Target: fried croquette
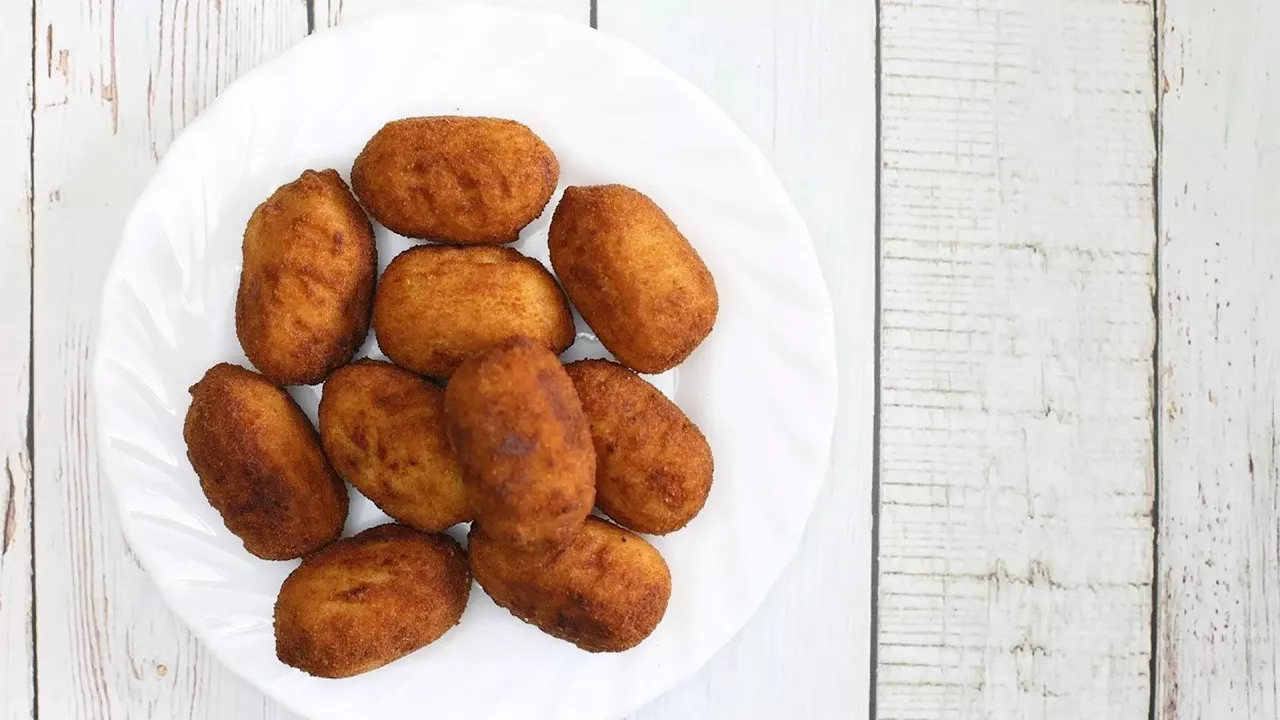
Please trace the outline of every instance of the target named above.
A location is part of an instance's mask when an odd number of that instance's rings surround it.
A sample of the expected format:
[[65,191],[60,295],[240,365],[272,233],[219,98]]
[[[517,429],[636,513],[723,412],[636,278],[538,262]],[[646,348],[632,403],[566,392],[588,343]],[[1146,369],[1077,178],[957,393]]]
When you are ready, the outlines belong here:
[[636,646],[651,634],[665,614],[671,592],[671,576],[667,564],[655,548],[639,536],[595,517],[589,517],[580,532],[554,557],[540,559],[517,553],[488,535],[484,526],[473,524],[469,537],[469,557],[476,580],[492,599],[520,619],[590,652],[621,652]]
[[432,643],[460,621],[471,589],[471,574],[465,553],[456,541],[443,534],[427,534],[402,525],[385,524],[341,540],[306,560],[285,579],[276,603],[274,624],[277,656],[284,663],[318,677],[335,678],[349,677],[373,670]]
[[396,257],[382,276],[374,303],[373,326],[379,346],[394,363],[420,374],[449,378],[462,362],[507,339],[524,336],[557,355],[573,344],[575,333],[569,302],[551,274],[537,261],[509,248],[426,245],[409,249]]
[[549,235],[550,256],[553,267],[571,301],[605,347],[625,366],[643,373],[662,373],[683,361],[710,333],[718,312],[718,297],[714,281],[702,259],[661,208],[640,192],[622,185],[568,187],[554,214]]
[[444,428],[444,391],[421,377],[388,363],[364,359],[336,370],[325,382],[319,408],[320,434],[325,451],[337,472],[393,519],[425,532],[438,532],[470,518],[471,512],[464,494],[459,465]]
[[591,428],[597,458],[596,506],[617,523],[636,532],[661,535],[681,529],[703,508],[712,485],[713,463],[710,447],[703,435],[678,406],[640,376],[618,364],[602,360],[583,360],[566,365],[566,371],[574,384]]
[[350,361],[368,333],[377,265],[375,240],[369,221],[336,170],[306,171],[296,180],[279,188],[253,212],[244,233],[242,270],[235,308],[236,333],[248,359],[265,376],[280,385],[302,385],[320,383],[332,370]]
[[411,238],[430,239],[457,244],[501,244],[517,240],[520,231],[542,213],[554,193],[559,177],[560,166],[552,150],[525,125],[507,119],[441,116],[409,118],[389,122],[370,139],[354,162],[352,173],[353,189],[370,215],[392,231]]
[[340,537],[349,507],[345,486],[324,455],[315,429],[289,394],[259,374],[225,362],[210,369],[190,390],[192,397],[183,430],[189,458],[209,503],[220,513],[228,529],[240,539],[251,554],[267,560],[297,559],[327,545]]
[[588,424],[571,381],[554,355],[528,339],[520,338],[501,344],[460,366],[445,390],[445,411],[449,436],[463,469],[463,482],[475,517],[495,539],[527,553],[545,553],[563,546],[579,531],[594,502],[595,456]]

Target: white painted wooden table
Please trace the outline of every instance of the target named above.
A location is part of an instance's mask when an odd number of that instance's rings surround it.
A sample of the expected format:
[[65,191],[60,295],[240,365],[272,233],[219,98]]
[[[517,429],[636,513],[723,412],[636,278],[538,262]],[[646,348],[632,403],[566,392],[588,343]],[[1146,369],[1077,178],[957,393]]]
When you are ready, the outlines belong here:
[[[811,227],[836,308],[842,384],[831,477],[798,555],[755,620],[695,678],[632,717],[642,719],[1228,718],[1275,719],[1280,712],[1280,338],[1280,131],[1280,2],[1262,0],[512,0],[563,14],[637,43],[707,90],[767,153]],[[384,0],[7,0],[0,8],[0,512],[0,719],[290,718],[210,658],[165,607],[124,543],[98,473],[88,412],[87,377],[99,285],[127,210],[174,136],[234,78],[310,33],[397,4]]]

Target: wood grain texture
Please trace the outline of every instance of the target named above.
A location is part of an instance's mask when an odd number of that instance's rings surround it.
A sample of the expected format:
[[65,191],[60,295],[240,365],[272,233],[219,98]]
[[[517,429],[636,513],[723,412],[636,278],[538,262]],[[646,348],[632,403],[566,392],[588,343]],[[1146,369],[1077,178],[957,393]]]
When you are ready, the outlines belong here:
[[0,5],[0,139],[0,304],[5,318],[0,323],[0,459],[5,467],[0,479],[0,720],[28,720],[34,714],[33,605],[31,498],[32,465],[29,444],[31,356],[31,195],[30,150],[32,122],[32,6],[30,2],[10,2]]
[[1154,157],[1153,6],[1145,0],[1065,0],[1061,2],[884,0],[881,5],[882,117],[881,391],[878,718],[1137,718],[1148,713],[1153,522],[1153,271],[1155,240],[1152,176]]
[[1280,60],[1273,33],[1280,24],[1280,6],[1269,0],[1253,0],[1222,5],[1186,0],[1167,0],[1162,19],[1160,216],[1162,228],[1160,266],[1160,431],[1161,461],[1156,710],[1162,720],[1205,718],[1276,718],[1280,713],[1280,437],[1280,280]]
[[37,0],[34,174],[35,276],[35,455],[39,713],[44,718],[98,720],[109,718],[281,718],[285,715],[211,658],[165,605],[122,538],[114,508],[98,472],[91,426],[89,364],[102,278],[116,245],[124,216],[172,139],[230,80],[306,34],[306,6],[298,0],[273,0],[263,3],[196,0],[132,3]]
[[873,3],[838,0],[710,0],[693,4],[679,0],[598,0],[598,28],[639,45],[708,92],[765,152],[809,225],[835,306],[840,378],[840,412],[834,436],[831,474],[796,556],[752,621],[694,678],[633,716],[633,720],[775,718],[845,719],[863,716],[868,706],[873,378],[874,282],[875,20]]

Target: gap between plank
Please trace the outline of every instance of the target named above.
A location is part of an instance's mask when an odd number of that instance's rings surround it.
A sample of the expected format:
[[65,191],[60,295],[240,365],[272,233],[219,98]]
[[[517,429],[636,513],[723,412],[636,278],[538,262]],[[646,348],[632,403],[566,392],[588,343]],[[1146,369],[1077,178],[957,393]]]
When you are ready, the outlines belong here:
[[872,524],[870,558],[870,602],[868,718],[873,720],[877,719],[877,687],[879,612],[879,589],[880,507],[880,439],[881,435],[882,297],[882,217],[883,213],[882,192],[882,119],[881,0],[875,1],[874,57],[875,133],[874,163],[874,201],[875,205],[873,282],[874,286],[873,333],[873,397],[871,495]]
[[307,35],[310,35],[314,33],[316,29],[315,16],[315,0],[304,0],[306,9],[307,31]]
[[1148,720],[1158,720],[1157,658],[1159,630],[1160,586],[1160,516],[1161,482],[1160,447],[1161,369],[1160,363],[1161,331],[1161,242],[1162,226],[1160,209],[1161,205],[1162,119],[1162,20],[1163,0],[1153,1],[1152,40],[1152,80],[1154,88],[1154,108],[1152,118],[1152,130],[1155,154],[1152,166],[1152,205],[1154,237],[1151,300],[1154,326],[1152,356],[1152,404],[1151,409],[1153,466],[1152,470],[1153,484],[1151,517],[1152,533],[1152,554],[1149,674],[1149,707]]
[[589,24],[591,28],[598,29],[598,0],[590,0],[589,9]]

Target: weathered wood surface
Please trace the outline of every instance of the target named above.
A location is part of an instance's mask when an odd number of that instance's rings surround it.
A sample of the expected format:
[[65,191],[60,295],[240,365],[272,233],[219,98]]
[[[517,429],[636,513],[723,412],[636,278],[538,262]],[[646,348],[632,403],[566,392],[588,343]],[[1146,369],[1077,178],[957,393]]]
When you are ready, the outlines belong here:
[[881,4],[881,391],[877,713],[878,718],[1145,718],[1149,701],[1153,478],[1152,360],[1155,326],[1152,303],[1154,257],[1153,6],[1147,1],[1075,0],[1047,3],[989,0],[954,3],[884,0]]
[[31,309],[31,222],[32,8],[30,2],[8,2],[0,6],[0,92],[0,314],[0,425],[0,456],[5,472],[0,477],[0,720],[27,720],[34,712],[32,512],[32,468],[30,447]]
[[1280,223],[1280,59],[1273,36],[1280,23],[1280,6],[1268,0],[1250,0],[1226,6],[1192,0],[1162,2],[1160,217],[1160,477],[1156,717],[1165,720],[1204,718],[1276,718],[1280,712],[1280,459]]

